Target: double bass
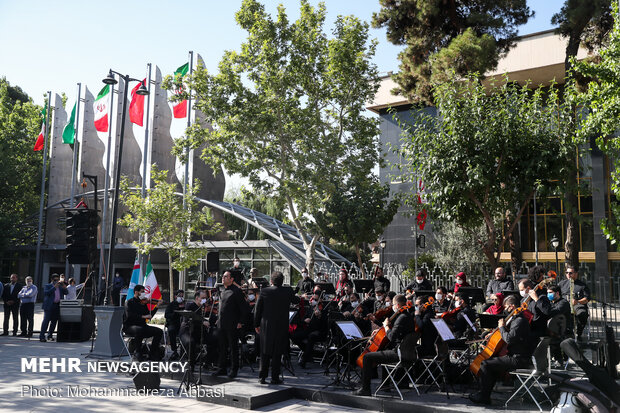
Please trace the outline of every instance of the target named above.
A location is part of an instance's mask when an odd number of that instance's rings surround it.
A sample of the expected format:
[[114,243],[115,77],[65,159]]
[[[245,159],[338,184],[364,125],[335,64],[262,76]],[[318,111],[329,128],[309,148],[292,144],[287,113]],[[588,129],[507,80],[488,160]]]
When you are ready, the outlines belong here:
[[[499,328],[495,328],[490,334],[486,344],[483,350],[478,355],[470,365],[469,370],[476,376],[478,376],[481,365],[483,361],[499,354],[503,351],[506,345],[505,341],[502,338]],[[503,320],[506,326],[513,320],[516,315],[523,312],[527,312],[528,305],[531,300],[531,296],[528,296],[523,302],[520,307],[517,308]],[[540,282],[533,290],[537,290],[544,287],[556,279],[552,277],[553,278],[548,278]],[[531,320],[531,312],[527,317],[530,322]]]

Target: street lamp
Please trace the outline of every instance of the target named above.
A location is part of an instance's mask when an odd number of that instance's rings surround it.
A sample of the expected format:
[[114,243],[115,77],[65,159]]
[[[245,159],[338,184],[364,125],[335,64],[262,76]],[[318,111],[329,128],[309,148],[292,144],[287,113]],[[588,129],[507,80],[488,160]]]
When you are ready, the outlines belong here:
[[384,263],[384,251],[386,247],[387,243],[385,239],[383,237],[380,241],[381,254],[380,257],[380,266],[383,267]]
[[555,252],[556,269],[556,273],[560,274],[559,273],[558,254],[557,248],[558,249],[560,242],[561,241],[557,238],[555,234],[554,234],[550,241],[550,243],[553,248]]
[[148,95],[149,92],[144,85],[141,80],[132,78],[110,69],[108,75],[101,81],[107,85],[114,85],[118,83],[114,75],[115,74],[124,81],[124,85],[123,102],[121,120],[121,128],[117,156],[115,165],[116,167],[114,184],[115,184],[113,205],[112,212],[112,225],[110,239],[110,244],[106,277],[106,283],[104,304],[107,305],[108,299],[108,291],[109,275],[112,269],[113,258],[116,241],[116,223],[118,212],[118,206],[121,166],[122,156],[127,107],[127,103],[128,85],[130,81],[136,81],[142,83],[136,93],[140,95]]

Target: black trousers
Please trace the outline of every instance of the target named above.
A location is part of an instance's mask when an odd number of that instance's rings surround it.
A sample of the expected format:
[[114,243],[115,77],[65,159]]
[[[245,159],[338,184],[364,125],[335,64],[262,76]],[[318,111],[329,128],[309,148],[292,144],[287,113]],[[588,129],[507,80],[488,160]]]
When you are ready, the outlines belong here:
[[12,314],[13,320],[13,333],[17,334],[18,326],[18,317],[20,304],[18,300],[11,305],[4,303],[4,319],[3,328],[5,333],[9,333],[9,319]]
[[21,329],[22,333],[30,335],[34,334],[33,333],[34,306],[34,303],[22,303],[20,307]]
[[271,364],[271,374],[272,380],[278,380],[281,372],[281,364],[282,352],[275,352],[272,354],[261,354],[259,374],[259,378],[264,378],[266,379],[269,373],[269,367]]
[[172,323],[167,325],[168,336],[170,343],[169,343],[172,351],[177,353],[177,338],[179,333],[180,327],[180,325]]
[[326,340],[327,336],[326,332],[317,331],[310,332],[305,340],[305,344],[304,349],[302,361],[307,362],[311,362],[312,360],[313,352],[315,343],[317,343]]
[[[52,308],[44,311],[44,316],[41,327],[40,335],[40,339],[43,339],[47,337],[51,337],[53,334],[58,320],[60,315],[60,303],[53,303]],[[49,331],[47,330],[49,326]]]
[[239,369],[239,355],[238,336],[238,332],[236,328],[232,329],[218,329],[218,348],[219,352],[218,363],[218,368],[222,370],[226,369],[226,363],[227,357],[230,353],[231,368],[235,371]]
[[157,327],[147,325],[143,326],[132,325],[125,328],[125,333],[129,336],[134,337],[137,348],[140,349],[144,338],[148,338],[152,337],[151,353],[155,353],[159,347],[163,334],[163,330]]
[[385,363],[392,363],[400,361],[396,350],[383,350],[385,351],[374,352],[366,354],[363,359],[362,378],[362,388],[370,390],[370,385],[373,372],[378,364]]
[[507,356],[493,357],[482,362],[479,372],[480,387],[480,391],[483,397],[487,398],[489,397],[496,382],[504,373],[520,368],[527,368],[531,363],[530,358],[516,355],[505,355]]

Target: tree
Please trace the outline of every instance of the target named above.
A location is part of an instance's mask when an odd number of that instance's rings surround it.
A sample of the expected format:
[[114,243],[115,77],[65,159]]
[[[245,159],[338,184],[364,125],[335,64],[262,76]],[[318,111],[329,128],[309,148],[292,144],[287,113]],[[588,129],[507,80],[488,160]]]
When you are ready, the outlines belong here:
[[[378,88],[377,68],[371,61],[375,51],[375,42],[368,42],[368,25],[351,16],[338,16],[330,39],[323,31],[326,12],[323,2],[313,9],[307,0],[302,0],[299,20],[290,22],[281,4],[275,20],[265,12],[264,6],[254,0],[244,0],[236,16],[237,23],[249,33],[239,52],[227,51],[219,64],[219,73],[213,76],[200,66],[183,90],[194,90],[196,105],[212,128],[205,128],[196,123],[188,130],[187,139],[177,141],[174,154],[183,154],[185,145],[194,148],[206,143],[202,157],[208,165],[223,165],[228,172],[248,177],[253,188],[264,190],[284,203],[293,226],[299,231],[306,253],[306,266],[313,273],[315,246],[320,234],[313,231],[313,218],[335,191],[334,182],[344,181],[353,173],[369,172],[379,160],[378,119],[365,116],[365,103],[373,98]],[[168,78],[165,87],[183,87],[183,79]],[[175,99],[184,99],[182,94]]]
[[[283,203],[276,198],[268,196],[264,191],[258,190],[254,190],[243,187],[241,187],[239,191],[234,193],[227,193],[224,199],[225,201],[240,205],[265,214],[285,223],[287,222],[287,218],[285,212]],[[247,239],[267,239],[268,236],[256,228],[248,225],[242,220],[227,213],[225,216],[227,226],[230,230],[237,231],[241,234],[245,234],[247,229]]]
[[[557,178],[563,166],[562,156],[569,148],[565,134],[570,130],[570,115],[560,103],[560,96],[556,88],[531,90],[508,82],[486,89],[478,79],[471,78],[467,80],[457,79],[436,86],[434,90],[437,106],[437,116],[432,116],[419,111],[415,116],[418,122],[408,128],[402,141],[404,160],[400,167],[406,171],[405,178],[422,177],[426,186],[427,207],[430,216],[439,221],[452,221],[465,230],[480,246],[491,267],[495,267],[509,236],[515,228],[525,209],[537,189],[542,195],[550,181]],[[506,211],[513,211],[514,217],[505,230],[497,222],[505,222]],[[483,222],[486,229],[484,238],[477,236],[475,231]],[[407,202],[414,208],[418,201],[410,195]]]
[[195,236],[204,235],[212,235],[222,230],[221,225],[215,221],[209,208],[205,207],[199,209],[197,203],[194,199],[200,187],[196,182],[191,186],[184,196],[186,208],[183,207],[183,199],[175,194],[178,185],[167,181],[168,171],[159,171],[154,164],[151,171],[152,188],[148,189],[145,198],[142,198],[140,191],[131,189],[127,178],[123,178],[121,185],[121,201],[129,211],[118,221],[119,225],[127,226],[131,231],[137,232],[146,237],[133,243],[141,254],[148,254],[155,248],[164,248],[168,254],[169,262],[169,269],[170,301],[174,299],[174,289],[173,268],[178,271],[182,271],[194,265],[199,258],[204,256],[206,252],[204,248],[198,248],[190,243],[190,234]]
[[41,184],[41,178],[42,152],[34,152],[33,147],[41,127],[42,118],[41,113],[42,108],[34,104],[30,98],[19,87],[13,86],[4,78],[0,78],[0,148],[2,155],[0,159],[0,212],[0,250],[6,248],[9,243],[13,245],[19,244],[24,236],[24,229],[18,226],[30,216],[38,211]]
[[474,0],[470,1],[444,0],[380,0],[381,10],[373,15],[373,26],[378,27],[386,27],[388,40],[394,44],[407,46],[399,55],[400,71],[392,77],[398,85],[396,92],[404,95],[413,103],[432,104],[432,83],[447,79],[447,74],[452,70],[462,76],[475,72],[482,74],[496,67],[500,56],[508,51],[515,43],[517,35],[517,26],[525,23],[533,14],[527,6],[525,0]]
[[[582,44],[591,51],[601,46],[604,42],[606,35],[612,27],[612,17],[610,12],[611,0],[566,0],[560,12],[553,16],[552,23],[560,26],[555,31],[567,39],[567,45],[565,55],[565,76],[568,80],[572,75],[572,65]],[[579,146],[584,140],[575,139],[573,150],[568,152],[565,160],[566,168],[562,178],[564,197],[565,219],[566,225],[565,252],[566,262],[578,268],[579,256],[578,258],[579,247],[577,239],[579,229],[577,224],[578,210],[578,166]],[[576,129],[573,133],[576,136],[581,136]],[[572,113],[577,113],[575,108]]]
[[390,189],[389,184],[381,184],[377,176],[372,174],[367,176],[354,176],[345,182],[334,182],[333,184],[337,189],[333,195],[325,204],[325,211],[316,215],[316,222],[322,234],[328,237],[355,247],[358,264],[365,277],[365,273],[360,248],[365,243],[372,243],[376,241],[385,228],[392,220],[397,211],[401,201],[399,194],[390,200]]
[[479,245],[470,241],[473,239],[483,239],[486,235],[486,226],[483,224],[475,228],[469,228],[465,230],[454,222],[442,222],[433,228],[433,234],[436,242],[432,252],[436,264],[445,271],[455,274],[461,271],[471,273],[471,270],[484,263],[485,257]]
[[[610,200],[610,209],[612,213],[612,219],[602,220],[601,225],[605,235],[617,248],[617,242],[620,238],[620,227],[617,222],[620,217],[620,205],[617,200],[620,193],[620,141],[617,136],[620,125],[620,63],[618,59],[620,55],[620,22],[617,18],[609,37],[608,46],[600,51],[600,61],[572,61],[577,74],[590,79],[585,88],[584,93],[580,96],[582,104],[588,108],[588,113],[579,132],[583,140],[596,135],[596,145],[609,157],[611,176],[610,183],[611,189],[616,199]],[[614,16],[618,13],[617,6],[614,6]]]

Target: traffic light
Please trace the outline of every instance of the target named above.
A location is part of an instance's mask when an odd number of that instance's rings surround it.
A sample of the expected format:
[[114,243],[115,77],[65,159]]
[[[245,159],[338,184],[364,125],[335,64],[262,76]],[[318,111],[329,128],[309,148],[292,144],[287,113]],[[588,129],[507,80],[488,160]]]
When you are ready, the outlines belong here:
[[416,240],[416,244],[418,248],[424,249],[426,246],[425,235],[423,234],[421,234],[417,236]]
[[95,210],[83,209],[68,209],[66,212],[66,247],[67,259],[70,264],[89,264],[96,255],[97,247],[97,233],[98,215]]

